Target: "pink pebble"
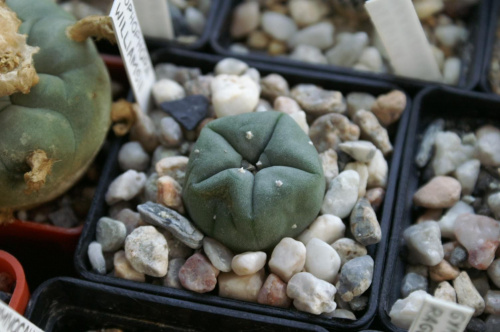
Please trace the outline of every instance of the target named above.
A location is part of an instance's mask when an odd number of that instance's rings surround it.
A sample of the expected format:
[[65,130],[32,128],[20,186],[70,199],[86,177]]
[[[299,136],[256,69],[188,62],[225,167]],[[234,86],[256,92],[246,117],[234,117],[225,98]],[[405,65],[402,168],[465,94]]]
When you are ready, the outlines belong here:
[[202,253],[196,253],[187,259],[185,263],[181,268],[179,272],[179,279],[183,287],[192,291],[200,293],[210,292],[214,289],[217,283],[217,277],[219,274],[219,270],[213,266],[207,258]]

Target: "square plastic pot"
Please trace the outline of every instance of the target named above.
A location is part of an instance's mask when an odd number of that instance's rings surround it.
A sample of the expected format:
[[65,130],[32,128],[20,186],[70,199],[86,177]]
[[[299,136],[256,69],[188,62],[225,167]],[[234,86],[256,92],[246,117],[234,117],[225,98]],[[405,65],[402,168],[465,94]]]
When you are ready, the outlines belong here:
[[215,308],[207,305],[132,291],[70,278],[56,278],[48,281],[39,287],[34,293],[27,309],[26,316],[29,320],[46,332],[74,332],[94,330],[99,330],[103,328],[118,328],[128,332],[193,331],[287,331],[291,332],[308,331],[327,332],[323,328],[309,324],[228,309]]
[[491,0],[488,22],[489,22],[485,35],[484,56],[481,71],[480,83],[479,88],[483,91],[490,93],[493,93],[492,85],[489,79],[489,75],[491,66],[491,62],[493,54],[494,46],[498,38],[496,33],[498,26],[498,22],[500,18],[500,1]]
[[[347,321],[339,319],[331,319],[289,309],[284,309],[219,297],[213,292],[205,294],[198,294],[190,291],[147,284],[121,279],[106,275],[100,275],[93,271],[88,260],[87,249],[90,243],[95,240],[96,224],[100,217],[106,216],[107,208],[104,198],[106,190],[113,179],[120,174],[117,160],[118,148],[110,152],[106,167],[109,171],[109,177],[101,177],[101,182],[82,234],[75,256],[75,265],[78,272],[83,278],[100,283],[186,300],[198,303],[204,303],[223,308],[231,308],[247,312],[252,312],[269,315],[273,317],[296,320],[322,326],[330,330],[341,331],[358,331],[369,326],[375,315],[378,299],[388,237],[392,217],[393,203],[396,191],[402,148],[409,117],[411,102],[409,96],[407,106],[399,123],[394,125],[390,131],[390,138],[395,148],[392,157],[388,162],[390,167],[385,199],[378,216],[383,236],[382,241],[376,245],[368,246],[368,252],[374,260],[374,277],[371,288],[364,294],[370,297],[366,311],[361,314],[356,321]],[[248,61],[249,66],[256,68],[263,75],[277,73],[283,76],[291,86],[301,83],[310,83],[319,85],[327,89],[338,90],[345,94],[356,91],[370,93],[376,95],[385,94],[397,87],[387,83],[373,81],[357,77],[350,77],[307,71]],[[203,73],[212,72],[216,64],[223,57],[180,50],[165,49],[151,55],[154,63],[169,62],[180,66],[199,67]]]
[[[213,49],[218,53],[228,57],[233,57],[241,59],[245,61],[256,61],[301,68],[335,74],[340,74],[363,78],[381,80],[396,84],[410,93],[416,92],[421,89],[430,86],[443,85],[445,84],[434,82],[407,78],[390,74],[379,74],[366,72],[338,66],[314,64],[293,60],[286,57],[278,57],[269,55],[264,52],[258,52],[252,51],[247,54],[243,54],[230,51],[229,48],[232,42],[229,30],[231,25],[233,9],[243,0],[234,0],[230,1],[222,1],[219,11],[218,18],[213,28],[213,32],[210,38],[210,42]],[[490,0],[481,0],[481,2],[473,11],[466,23],[470,33],[470,37],[463,47],[461,56],[462,62],[460,77],[457,87],[469,90],[475,88],[480,79],[484,48],[490,8]]]
[[424,131],[432,121],[439,118],[448,119],[465,119],[472,129],[484,124],[499,123],[500,117],[500,98],[475,92],[469,92],[451,88],[430,88],[423,91],[415,98],[410,120],[406,141],[404,146],[399,188],[396,196],[394,217],[382,287],[378,313],[386,331],[393,331],[402,332],[407,330],[396,327],[390,320],[389,313],[393,305],[400,297],[401,284],[405,274],[405,263],[401,253],[406,252],[402,241],[404,230],[414,223],[417,217],[417,210],[413,205],[413,195],[423,183],[420,178],[421,172],[415,163],[415,157],[421,142]]
[[5,272],[12,276],[15,280],[15,287],[9,302],[9,306],[23,316],[24,314],[30,298],[30,293],[28,285],[26,281],[25,273],[23,268],[20,262],[12,255],[5,251],[0,250],[0,272]]

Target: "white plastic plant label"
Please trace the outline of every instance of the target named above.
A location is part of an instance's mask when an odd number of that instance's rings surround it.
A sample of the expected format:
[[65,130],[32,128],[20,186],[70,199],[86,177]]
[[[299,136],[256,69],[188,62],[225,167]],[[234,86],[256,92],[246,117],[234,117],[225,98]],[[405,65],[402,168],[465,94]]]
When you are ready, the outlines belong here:
[[5,332],[43,332],[42,330],[32,323],[15,311],[2,301],[0,301],[0,331]]
[[429,296],[424,299],[422,307],[417,316],[410,327],[409,332],[463,332],[475,312],[472,308]]
[[167,39],[174,39],[174,32],[170,13],[168,5],[168,1],[162,0],[133,0],[139,21],[142,30],[145,36],[149,37]]
[[115,0],[111,9],[110,17],[112,18],[113,26],[118,44],[125,66],[130,83],[137,102],[144,112],[148,111],[151,98],[151,90],[155,80],[155,75],[153,67],[133,3],[133,0]]

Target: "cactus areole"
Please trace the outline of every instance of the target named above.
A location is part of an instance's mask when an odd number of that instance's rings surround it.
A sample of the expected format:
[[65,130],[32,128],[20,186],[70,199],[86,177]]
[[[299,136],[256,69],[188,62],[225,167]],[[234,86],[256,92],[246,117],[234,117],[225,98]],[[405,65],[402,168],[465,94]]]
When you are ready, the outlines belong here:
[[69,38],[66,30],[76,22],[72,16],[61,9],[51,0],[0,0],[0,211],[31,207],[48,201],[62,194],[82,176],[102,145],[110,124],[111,93],[109,74],[91,39],[78,43]]
[[190,155],[183,194],[184,203],[193,222],[207,235],[216,239],[231,249],[237,252],[263,250],[271,250],[283,237],[294,237],[306,228],[318,215],[324,197],[325,187],[322,166],[317,152],[307,136],[291,117],[283,113],[271,111],[224,117],[211,122],[204,127]]

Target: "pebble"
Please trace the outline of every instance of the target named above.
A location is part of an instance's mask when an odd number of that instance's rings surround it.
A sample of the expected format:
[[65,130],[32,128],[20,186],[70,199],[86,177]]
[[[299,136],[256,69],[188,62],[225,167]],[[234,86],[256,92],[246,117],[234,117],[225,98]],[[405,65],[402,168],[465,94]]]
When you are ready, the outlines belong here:
[[299,105],[296,101],[291,98],[284,96],[277,96],[275,100],[274,98],[273,108],[277,111],[279,111],[290,115],[291,114],[296,113],[302,111]]
[[246,63],[238,59],[232,58],[224,58],[223,60],[219,61],[216,65],[214,69],[214,71],[216,75],[225,74],[230,75],[234,75],[238,76],[243,74],[249,67]]
[[365,310],[368,304],[369,298],[368,296],[360,296],[353,298],[354,299],[349,302],[349,307],[350,307],[352,311],[361,311]]
[[349,320],[357,320],[357,319],[354,313],[348,310],[344,309],[337,309],[330,313],[325,316],[332,318],[337,318]]
[[411,293],[415,291],[420,290],[427,291],[428,287],[428,283],[427,278],[423,276],[416,273],[407,273],[404,277],[402,281],[401,288],[401,295],[404,299],[405,298]]
[[183,87],[178,83],[173,80],[169,79],[160,79],[153,84],[152,90],[152,94],[156,104],[160,105],[164,102],[172,101],[181,99],[185,97],[185,92]]
[[456,170],[461,165],[468,160],[472,158],[475,148],[469,145],[463,145],[461,139],[456,133],[450,132],[437,132],[435,139],[435,150],[432,165],[435,175],[446,175]]
[[438,133],[442,132],[444,128],[444,119],[435,119],[432,123],[428,125],[426,129],[419,147],[415,161],[418,166],[422,168],[428,163],[432,155],[433,150],[436,139]]
[[368,169],[365,163],[359,162],[351,162],[347,164],[346,164],[344,168],[344,171],[349,170],[353,170],[357,172],[360,178],[358,188],[358,198],[362,197],[365,195],[366,191],[368,176]]
[[456,220],[460,215],[470,213],[474,213],[473,207],[461,201],[457,201],[439,220],[439,224],[441,231],[441,235],[446,238],[455,239],[455,224]]
[[463,214],[458,216],[455,222],[455,233],[457,240],[468,250],[468,262],[477,269],[481,270],[485,270],[488,268],[495,258],[495,253],[500,242],[500,223],[494,219],[481,215]]
[[249,77],[255,82],[258,83],[260,83],[261,76],[259,71],[255,68],[249,68],[242,74]]
[[353,298],[362,295],[370,286],[373,279],[373,274],[374,262],[371,256],[365,254],[365,256],[353,258],[354,259],[348,261],[343,265],[336,285],[339,294],[342,300],[348,302],[352,300]]
[[266,49],[270,43],[271,39],[268,34],[260,30],[253,30],[249,35],[246,41],[246,43],[249,47],[257,49]]
[[96,232],[96,241],[100,243],[103,252],[117,251],[119,249],[123,246],[125,239],[127,235],[127,231],[125,226],[122,222],[106,217],[102,217],[97,221]]
[[326,58],[323,54],[319,48],[313,46],[307,45],[297,45],[289,56],[291,59],[306,62],[316,64],[326,64],[328,63]]
[[259,102],[260,86],[247,76],[243,76],[227,75],[223,74],[215,77],[211,83],[212,99],[212,103],[216,114],[219,118],[224,116],[248,113],[253,111]]
[[496,286],[500,288],[500,258],[496,258],[490,265],[487,270],[487,273],[490,279]]
[[430,279],[437,282],[453,280],[460,274],[460,270],[452,265],[447,261],[444,258],[440,263],[434,266],[429,267],[429,275]]
[[314,144],[319,153],[321,153],[329,149],[337,150],[340,143],[344,141],[355,141],[359,139],[360,133],[360,128],[355,124],[349,121],[347,117],[343,115],[335,113],[331,113],[319,117],[314,121],[310,127],[309,137]]
[[144,149],[139,142],[127,142],[121,146],[118,156],[118,162],[121,169],[125,171],[130,169],[135,170],[141,172],[146,170],[149,166],[150,158],[148,154]]
[[489,207],[494,214],[495,216],[495,218],[499,219],[500,217],[500,192],[498,192],[489,196],[488,197],[487,202]]
[[144,173],[133,170],[129,170],[117,177],[109,186],[105,196],[105,199],[108,205],[112,205],[123,200],[126,201],[130,200],[135,197],[141,192],[145,185],[146,181],[146,176]]
[[269,11],[265,11],[261,16],[261,24],[264,31],[270,35],[275,39],[281,41],[286,41],[297,32],[297,26],[295,22],[289,17],[283,14],[275,12]]
[[385,196],[385,190],[382,188],[373,188],[366,191],[365,197],[370,203],[375,212],[377,212],[382,204]]
[[325,90],[313,84],[298,84],[290,91],[290,96],[295,99],[306,113],[313,115],[320,115],[328,113],[344,113],[346,109],[346,105],[343,99],[342,93],[338,91],[333,91]]
[[340,257],[335,250],[327,243],[317,238],[313,238],[306,244],[306,253],[305,270],[315,276],[315,277],[333,284],[340,268],[341,261]]
[[356,111],[362,110],[371,111],[372,106],[375,104],[376,100],[374,96],[368,93],[358,92],[350,92],[346,98],[348,115],[352,118],[358,112]]
[[182,200],[182,188],[180,184],[176,180],[169,176],[163,176],[157,179],[157,185],[158,188],[157,193],[157,203],[164,205],[177,211],[184,214],[184,208]]
[[194,130],[201,121],[207,117],[210,103],[206,96],[200,95],[189,95],[182,99],[173,101],[165,102],[160,105],[163,110],[169,114],[181,125],[188,130]]
[[217,277],[219,274],[219,270],[213,266],[207,258],[202,253],[196,253],[188,258],[184,264],[180,269],[178,274],[181,285],[187,289],[199,293],[204,293],[212,291],[217,286]]
[[158,188],[157,183],[159,177],[157,173],[155,172],[154,172],[147,178],[145,186],[141,194],[141,202],[152,201],[156,201],[157,199]]
[[489,290],[484,298],[485,304],[485,308],[484,312],[490,314],[496,315],[500,315],[500,291],[494,291],[490,290],[490,292]]
[[292,300],[286,295],[287,284],[280,279],[277,275],[271,273],[267,278],[263,285],[258,294],[257,302],[261,304],[284,308],[288,308],[292,305]]
[[[487,292],[491,289],[490,284],[490,282],[487,273],[482,272],[478,272],[481,274],[476,273],[479,271],[473,271],[476,272],[471,280],[474,286],[482,297],[483,297],[483,299]],[[470,270],[468,271],[472,271],[474,270]]]
[[194,252],[194,250],[186,245],[176,238],[173,234],[166,230],[161,230],[161,232],[167,241],[169,249],[169,261],[172,259],[181,258],[186,259],[191,256]]
[[307,246],[310,240],[316,238],[323,241],[327,243],[333,243],[339,239],[344,237],[345,231],[345,225],[342,220],[338,217],[330,214],[324,214],[317,217],[296,239],[301,242]]
[[288,46],[292,49],[300,45],[306,45],[315,47],[321,50],[323,50],[333,46],[334,42],[334,27],[331,23],[327,22],[322,22],[303,29],[294,34],[288,41]]
[[253,31],[258,27],[260,23],[260,19],[259,4],[257,1],[247,1],[249,2],[244,2],[235,7],[233,13],[233,17],[231,22],[230,33],[233,38],[239,38],[243,37],[247,35]]
[[288,83],[285,78],[278,74],[273,73],[266,76],[260,80],[261,94],[262,98],[269,99],[272,103],[278,96],[288,96],[289,92],[289,87]]
[[195,79],[190,80],[185,83],[184,86],[187,96],[198,95],[202,95],[211,101],[211,93],[210,86],[212,79],[213,81],[213,76],[208,75],[206,76],[200,76]]
[[454,266],[461,267],[465,267],[468,262],[467,263],[468,255],[467,251],[464,247],[460,246],[457,246],[457,247],[453,249],[449,258],[449,262]]
[[362,52],[359,58],[357,63],[352,68],[359,69],[363,68],[366,70],[371,72],[378,73],[382,72],[384,68],[382,57],[379,51],[376,47],[366,47]]
[[406,298],[397,300],[392,307],[389,314],[392,323],[398,327],[404,329],[409,329],[411,325],[417,316],[422,306],[425,299],[432,297],[428,293],[422,290],[418,290],[413,292]]
[[380,123],[381,124],[386,127],[398,121],[406,107],[407,100],[406,95],[402,92],[398,90],[394,90],[389,93],[384,95],[380,95],[376,100],[371,109],[371,110],[376,116]]
[[336,288],[332,284],[317,278],[309,272],[299,272],[292,277],[288,283],[287,288],[287,295],[292,299],[294,305],[298,310],[318,315],[325,312],[331,312],[336,309],[336,304],[334,300],[334,296],[336,292]]
[[324,175],[328,190],[331,182],[339,173],[338,162],[337,164],[338,156],[334,149],[329,149],[319,154],[322,165]]
[[48,214],[48,218],[53,225],[57,227],[64,228],[71,228],[75,227],[79,224],[79,220],[74,211],[71,205],[65,205],[55,211]]
[[186,260],[183,258],[176,258],[169,261],[169,266],[166,277],[163,280],[163,285],[169,287],[180,289],[182,289],[183,288],[179,277],[179,272],[183,265],[185,264]]
[[164,236],[160,233],[152,226],[142,226],[135,229],[132,233],[128,235],[125,241],[125,250],[126,258],[134,269],[139,272],[154,277],[162,277],[166,275],[168,267],[168,253],[169,251],[167,242]]
[[444,257],[443,247],[441,241],[441,235],[438,223],[433,221],[428,221],[416,224],[409,227],[404,231],[403,236],[411,253],[419,263],[429,266],[434,266],[440,263]]
[[89,244],[89,245],[87,253],[88,254],[89,260],[93,270],[99,274],[103,275],[106,274],[106,262],[103,253],[101,244],[95,241],[94,241]]
[[267,50],[270,55],[274,55],[276,56],[285,54],[287,51],[287,46],[286,42],[277,40],[271,40],[268,46]]
[[191,248],[196,249],[201,248],[204,235],[187,219],[175,211],[156,203],[150,202],[145,203],[137,206],[137,209],[144,221],[153,225],[160,227],[169,231],[179,240]]
[[444,7],[444,4],[442,0],[438,0],[432,1],[433,0],[429,1],[419,1],[414,4],[415,9],[418,16],[420,20],[423,20],[429,18],[435,14],[440,12]]
[[379,243],[382,237],[381,229],[375,212],[371,206],[370,202],[365,198],[360,198],[355,205],[350,216],[350,230],[356,240],[364,246]]
[[234,43],[229,46],[229,51],[239,54],[246,54],[250,53],[250,50],[244,45],[240,43]]
[[193,7],[188,7],[185,11],[185,15],[186,21],[188,25],[193,32],[198,35],[202,35],[203,32],[205,28],[206,23],[206,19],[202,12],[201,12],[197,9]]
[[218,287],[219,291],[218,295],[222,297],[235,299],[250,302],[257,302],[258,300],[259,292],[264,284],[265,276],[264,270],[263,269],[252,275],[239,276],[233,272],[221,273],[218,278]]
[[190,158],[183,156],[171,156],[163,158],[155,164],[155,170],[159,177],[164,176],[169,176],[173,178],[180,183],[184,183],[185,175],[188,162]]
[[475,311],[473,316],[475,317],[481,315],[485,308],[485,304],[484,300],[473,285],[467,272],[462,271],[457,278],[453,281],[453,285],[456,291],[457,295],[457,303],[473,308]]
[[350,33],[346,32],[342,32],[337,35],[337,44],[332,48],[325,53],[326,57],[330,65],[347,67],[351,67],[357,62],[366,46],[368,45],[369,39],[368,35],[364,32]]
[[478,178],[480,169],[480,161],[477,159],[471,159],[458,166],[454,174],[456,178],[460,183],[462,188],[462,195],[468,195],[472,194]]
[[198,68],[177,66],[170,63],[161,63],[155,66],[155,71],[157,80],[165,79],[169,79],[177,82],[183,85],[188,81],[196,78],[202,75],[201,70]]
[[222,272],[230,272],[232,268],[231,269],[231,265],[234,255],[228,248],[216,240],[212,238],[204,236],[203,241],[203,249],[212,264],[218,269]]
[[483,320],[479,318],[472,318],[467,325],[466,328],[465,332],[488,332],[487,329],[486,323]]
[[377,149],[374,144],[368,141],[360,140],[358,141],[352,141],[340,143],[339,146],[340,149],[345,152],[357,161],[364,163],[369,163],[373,158]]
[[175,119],[169,117],[165,117],[160,121],[159,128],[158,137],[159,141],[163,146],[171,148],[174,147],[178,147],[181,143],[183,135],[182,134],[182,130],[180,126]]
[[434,31],[435,36],[441,45],[445,47],[452,48],[458,44],[466,41],[468,36],[468,32],[466,28],[456,25],[449,24],[451,25],[441,25],[436,27]]
[[354,116],[353,120],[360,128],[362,135],[366,136],[377,148],[381,150],[384,156],[386,156],[393,152],[393,148],[389,138],[387,130],[382,126],[380,124],[374,114],[368,111],[364,110],[359,110]]
[[387,184],[388,176],[388,169],[389,169],[387,161],[384,156],[382,152],[378,149],[376,149],[374,156],[371,161],[367,165],[368,175],[367,184],[367,188],[372,188],[377,187],[382,188],[386,188]]
[[262,112],[269,111],[273,110],[273,108],[270,103],[266,100],[262,99],[259,99],[259,101],[254,111],[257,112]]
[[477,142],[477,151],[478,159],[482,162],[480,163],[485,166],[500,167],[500,130],[492,125],[486,125],[476,130]]
[[245,252],[234,256],[232,260],[231,265],[232,271],[236,274],[240,276],[249,275],[256,273],[264,267],[266,263],[267,256],[265,252],[258,251],[256,252]]
[[439,208],[446,208],[451,207],[458,202],[460,198],[461,188],[460,182],[459,182],[454,178],[447,176],[436,176],[418,190],[413,197],[413,203],[417,206],[436,209]]
[[278,276],[283,282],[288,282],[292,276],[304,268],[306,257],[306,248],[304,244],[289,237],[285,237],[277,244],[272,253],[268,264],[270,271]]
[[301,27],[308,26],[315,23],[319,21],[324,17],[328,10],[328,9],[323,2],[316,0],[292,0],[288,2],[288,9],[291,16],[300,28]]
[[341,267],[347,262],[355,258],[360,257],[367,255],[367,251],[366,247],[349,238],[341,238],[333,243],[331,246],[335,249],[339,256],[341,260]]
[[456,57],[451,57],[447,59],[446,59],[443,66],[443,82],[447,84],[453,85],[457,85],[459,82],[462,65],[461,59]]
[[498,327],[500,324],[500,315],[490,315],[485,321],[486,325],[486,329],[485,332],[494,332],[498,331]]
[[435,290],[434,295],[436,298],[451,302],[456,303],[456,292],[449,282],[445,281],[439,283]]
[[325,196],[321,211],[324,214],[331,214],[341,218],[349,216],[357,200],[359,183],[360,179],[358,173],[352,170],[347,170],[340,173],[337,177],[333,179],[330,187]]
[[182,12],[180,8],[174,5],[169,2],[168,5],[172,23],[173,29],[176,33],[182,37],[183,36],[188,36],[192,34],[192,33]]
[[146,282],[145,274],[137,271],[132,267],[126,257],[125,251],[121,250],[115,253],[113,259],[114,272],[114,276],[120,278],[133,281],[142,282]]
[[140,110],[134,112],[136,121],[132,127],[130,133],[130,141],[138,141],[147,152],[152,152],[158,147],[159,143],[156,133],[156,127],[154,122],[150,117]]

